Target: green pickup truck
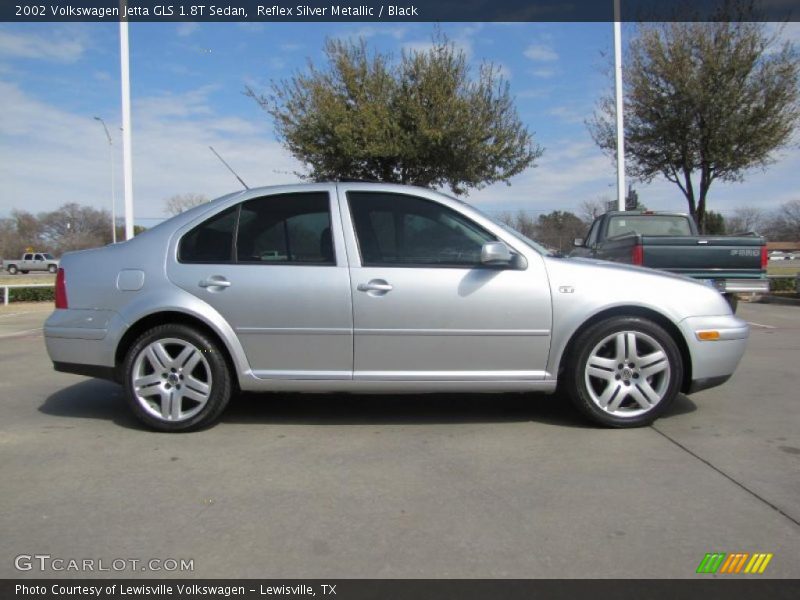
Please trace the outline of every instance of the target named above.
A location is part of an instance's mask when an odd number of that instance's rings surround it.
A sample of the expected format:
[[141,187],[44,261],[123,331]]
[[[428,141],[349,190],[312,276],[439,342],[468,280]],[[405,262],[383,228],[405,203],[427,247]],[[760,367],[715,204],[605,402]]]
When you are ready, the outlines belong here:
[[715,236],[700,235],[692,218],[687,214],[646,211],[612,211],[595,218],[585,239],[579,238],[574,241],[575,248],[570,255],[633,264],[663,270],[702,280],[715,287],[723,294],[735,311],[738,293],[763,293],[769,291],[769,282],[766,277],[767,259],[766,241],[757,235]]

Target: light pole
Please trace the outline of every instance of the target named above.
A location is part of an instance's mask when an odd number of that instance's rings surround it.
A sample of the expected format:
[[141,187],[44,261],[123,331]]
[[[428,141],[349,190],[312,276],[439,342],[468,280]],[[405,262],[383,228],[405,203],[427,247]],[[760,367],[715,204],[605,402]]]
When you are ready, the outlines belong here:
[[129,41],[128,20],[126,15],[127,5],[127,0],[120,0],[121,16],[119,24],[120,32],[121,95],[122,105],[122,128],[124,203],[125,225],[125,233],[126,239],[131,239],[134,235],[133,193],[132,172],[131,137],[131,109],[130,76]]
[[114,161],[113,148],[113,143],[112,138],[104,120],[96,115],[94,119],[100,122],[103,127],[108,140],[111,171],[111,204],[112,226],[112,243],[116,244],[117,240],[116,235],[116,212],[115,189]]
[[617,176],[618,210],[622,211],[626,210],[625,195],[625,164],[624,141],[623,104],[623,84],[621,34],[621,18],[620,0],[614,0],[614,46],[615,68],[615,92],[617,149]]

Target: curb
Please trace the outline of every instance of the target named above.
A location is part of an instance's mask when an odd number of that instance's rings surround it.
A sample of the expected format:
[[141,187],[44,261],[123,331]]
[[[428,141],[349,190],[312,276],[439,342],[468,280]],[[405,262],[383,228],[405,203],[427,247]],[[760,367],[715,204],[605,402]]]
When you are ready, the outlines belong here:
[[784,297],[776,295],[764,295],[757,301],[754,303],[766,304],[785,305],[796,306],[800,306],[800,298],[796,298]]

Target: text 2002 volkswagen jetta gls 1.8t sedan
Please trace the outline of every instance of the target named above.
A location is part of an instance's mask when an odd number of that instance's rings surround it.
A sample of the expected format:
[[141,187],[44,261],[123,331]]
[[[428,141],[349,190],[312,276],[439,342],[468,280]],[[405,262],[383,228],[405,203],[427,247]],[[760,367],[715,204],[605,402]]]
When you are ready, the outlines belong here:
[[552,256],[534,242],[459,201],[429,190],[396,185],[337,183],[264,188],[235,193],[187,211],[125,243],[64,255],[57,278],[56,309],[44,326],[47,348],[56,370],[109,378],[122,384],[133,412],[146,424],[165,431],[194,430],[217,420],[234,390],[332,392],[552,391],[563,386],[579,409],[600,424],[619,427],[644,425],[659,416],[681,391],[687,393],[721,384],[730,377],[744,352],[748,330],[716,290],[691,280],[646,269],[596,261]]

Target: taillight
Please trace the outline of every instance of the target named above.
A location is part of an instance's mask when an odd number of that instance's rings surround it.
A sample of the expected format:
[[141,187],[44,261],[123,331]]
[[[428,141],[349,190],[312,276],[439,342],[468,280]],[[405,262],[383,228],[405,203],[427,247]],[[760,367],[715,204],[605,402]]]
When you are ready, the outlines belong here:
[[765,271],[768,267],[768,254],[767,247],[762,245],[761,250],[761,269]]
[[633,246],[631,260],[632,258],[632,264],[637,265],[643,265],[643,245],[638,244]]
[[55,286],[55,309],[68,309],[68,304],[65,281],[65,273],[63,268],[58,268]]

